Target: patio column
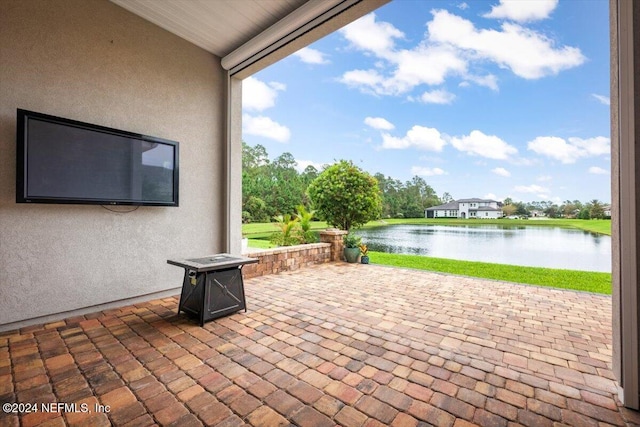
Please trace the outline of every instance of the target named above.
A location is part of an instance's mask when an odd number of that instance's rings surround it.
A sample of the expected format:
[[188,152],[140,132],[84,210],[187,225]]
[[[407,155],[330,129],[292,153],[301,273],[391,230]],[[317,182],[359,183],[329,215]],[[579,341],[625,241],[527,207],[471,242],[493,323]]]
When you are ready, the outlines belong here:
[[640,138],[640,99],[637,78],[640,73],[640,9],[637,3],[621,0],[610,0],[611,24],[611,104],[612,212],[612,243],[613,369],[620,387],[620,399],[627,408],[640,409],[640,229],[637,222],[637,215],[640,210],[640,151],[636,146]]
[[343,236],[349,233],[343,230],[335,229],[327,229],[320,232],[320,241],[323,243],[331,243],[331,254],[330,261],[334,262],[343,260]]

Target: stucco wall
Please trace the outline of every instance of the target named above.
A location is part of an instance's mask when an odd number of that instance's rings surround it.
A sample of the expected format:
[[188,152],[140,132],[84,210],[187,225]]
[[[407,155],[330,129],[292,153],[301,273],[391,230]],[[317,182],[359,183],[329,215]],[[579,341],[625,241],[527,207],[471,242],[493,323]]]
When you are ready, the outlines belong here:
[[[165,264],[168,258],[206,255],[222,250],[225,205],[224,188],[224,110],[226,90],[220,59],[105,0],[0,0],[0,329],[20,321],[168,290],[181,285],[182,270]],[[99,206],[15,204],[15,151],[16,107],[178,141],[180,145],[180,207],[142,207],[131,213],[113,213]]]

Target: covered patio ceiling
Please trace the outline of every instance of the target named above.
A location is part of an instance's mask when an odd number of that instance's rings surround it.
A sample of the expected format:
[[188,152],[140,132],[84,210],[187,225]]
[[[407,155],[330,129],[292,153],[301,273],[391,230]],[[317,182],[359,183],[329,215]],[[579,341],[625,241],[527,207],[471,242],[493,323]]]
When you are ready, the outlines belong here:
[[308,2],[308,0],[281,0],[275,1],[253,0],[169,0],[160,1],[147,0],[110,0],[117,4],[147,20],[220,57],[224,57]]
[[[0,413],[0,425],[112,425],[323,426],[517,426],[639,426],[640,414],[620,406],[611,367],[611,298],[607,296],[369,265],[333,263],[296,271],[246,280],[248,310],[208,323],[202,328],[183,314],[176,314],[177,298],[168,298],[0,334],[0,399],[4,403],[56,402],[86,404],[90,411],[61,410],[19,414]],[[109,408],[109,412],[96,412],[95,407]]]
[[201,0],[110,0],[137,15],[222,58],[222,66],[232,74],[244,78],[353,21],[391,0]]

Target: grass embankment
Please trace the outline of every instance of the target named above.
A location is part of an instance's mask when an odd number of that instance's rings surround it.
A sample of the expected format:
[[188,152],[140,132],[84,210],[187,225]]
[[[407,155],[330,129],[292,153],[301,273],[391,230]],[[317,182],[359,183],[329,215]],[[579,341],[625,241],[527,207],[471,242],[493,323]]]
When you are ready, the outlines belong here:
[[414,255],[404,255],[379,252],[370,252],[371,263],[376,264],[446,273],[527,284],[592,292],[604,294],[611,294],[611,273],[581,271],[519,266],[436,258]]
[[[527,284],[593,292],[604,294],[611,294],[611,273],[606,273],[518,266],[437,258],[415,255],[393,254],[378,252],[370,252],[372,263],[377,264],[431,271]],[[365,228],[401,224],[425,225],[429,224],[448,225],[491,225],[514,226],[545,226],[573,228],[604,234],[611,235],[611,220],[536,219],[522,220],[495,220],[427,219],[418,218],[414,219],[389,219],[382,221],[373,221],[364,226]],[[256,248],[270,248],[274,246],[269,242],[270,235],[278,229],[274,223],[243,224],[243,234],[250,239],[249,246]],[[325,222],[313,222],[312,230],[323,230],[328,226]]]
[[[267,249],[275,246],[270,242],[270,238],[273,233],[278,231],[279,229],[275,223],[251,223],[242,225],[242,232],[243,236],[249,239],[249,246],[253,248]],[[322,221],[312,221],[311,230],[318,231],[326,229],[328,226],[326,222]]]

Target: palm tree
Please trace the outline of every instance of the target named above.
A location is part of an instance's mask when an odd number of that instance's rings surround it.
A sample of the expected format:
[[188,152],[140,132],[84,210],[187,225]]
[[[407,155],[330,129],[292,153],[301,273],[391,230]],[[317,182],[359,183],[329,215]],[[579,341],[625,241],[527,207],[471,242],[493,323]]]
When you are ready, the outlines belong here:
[[315,234],[311,230],[311,222],[315,215],[315,211],[307,211],[303,205],[298,205],[296,208],[297,212],[294,216],[300,225],[300,231],[302,243],[313,243],[316,239]]

